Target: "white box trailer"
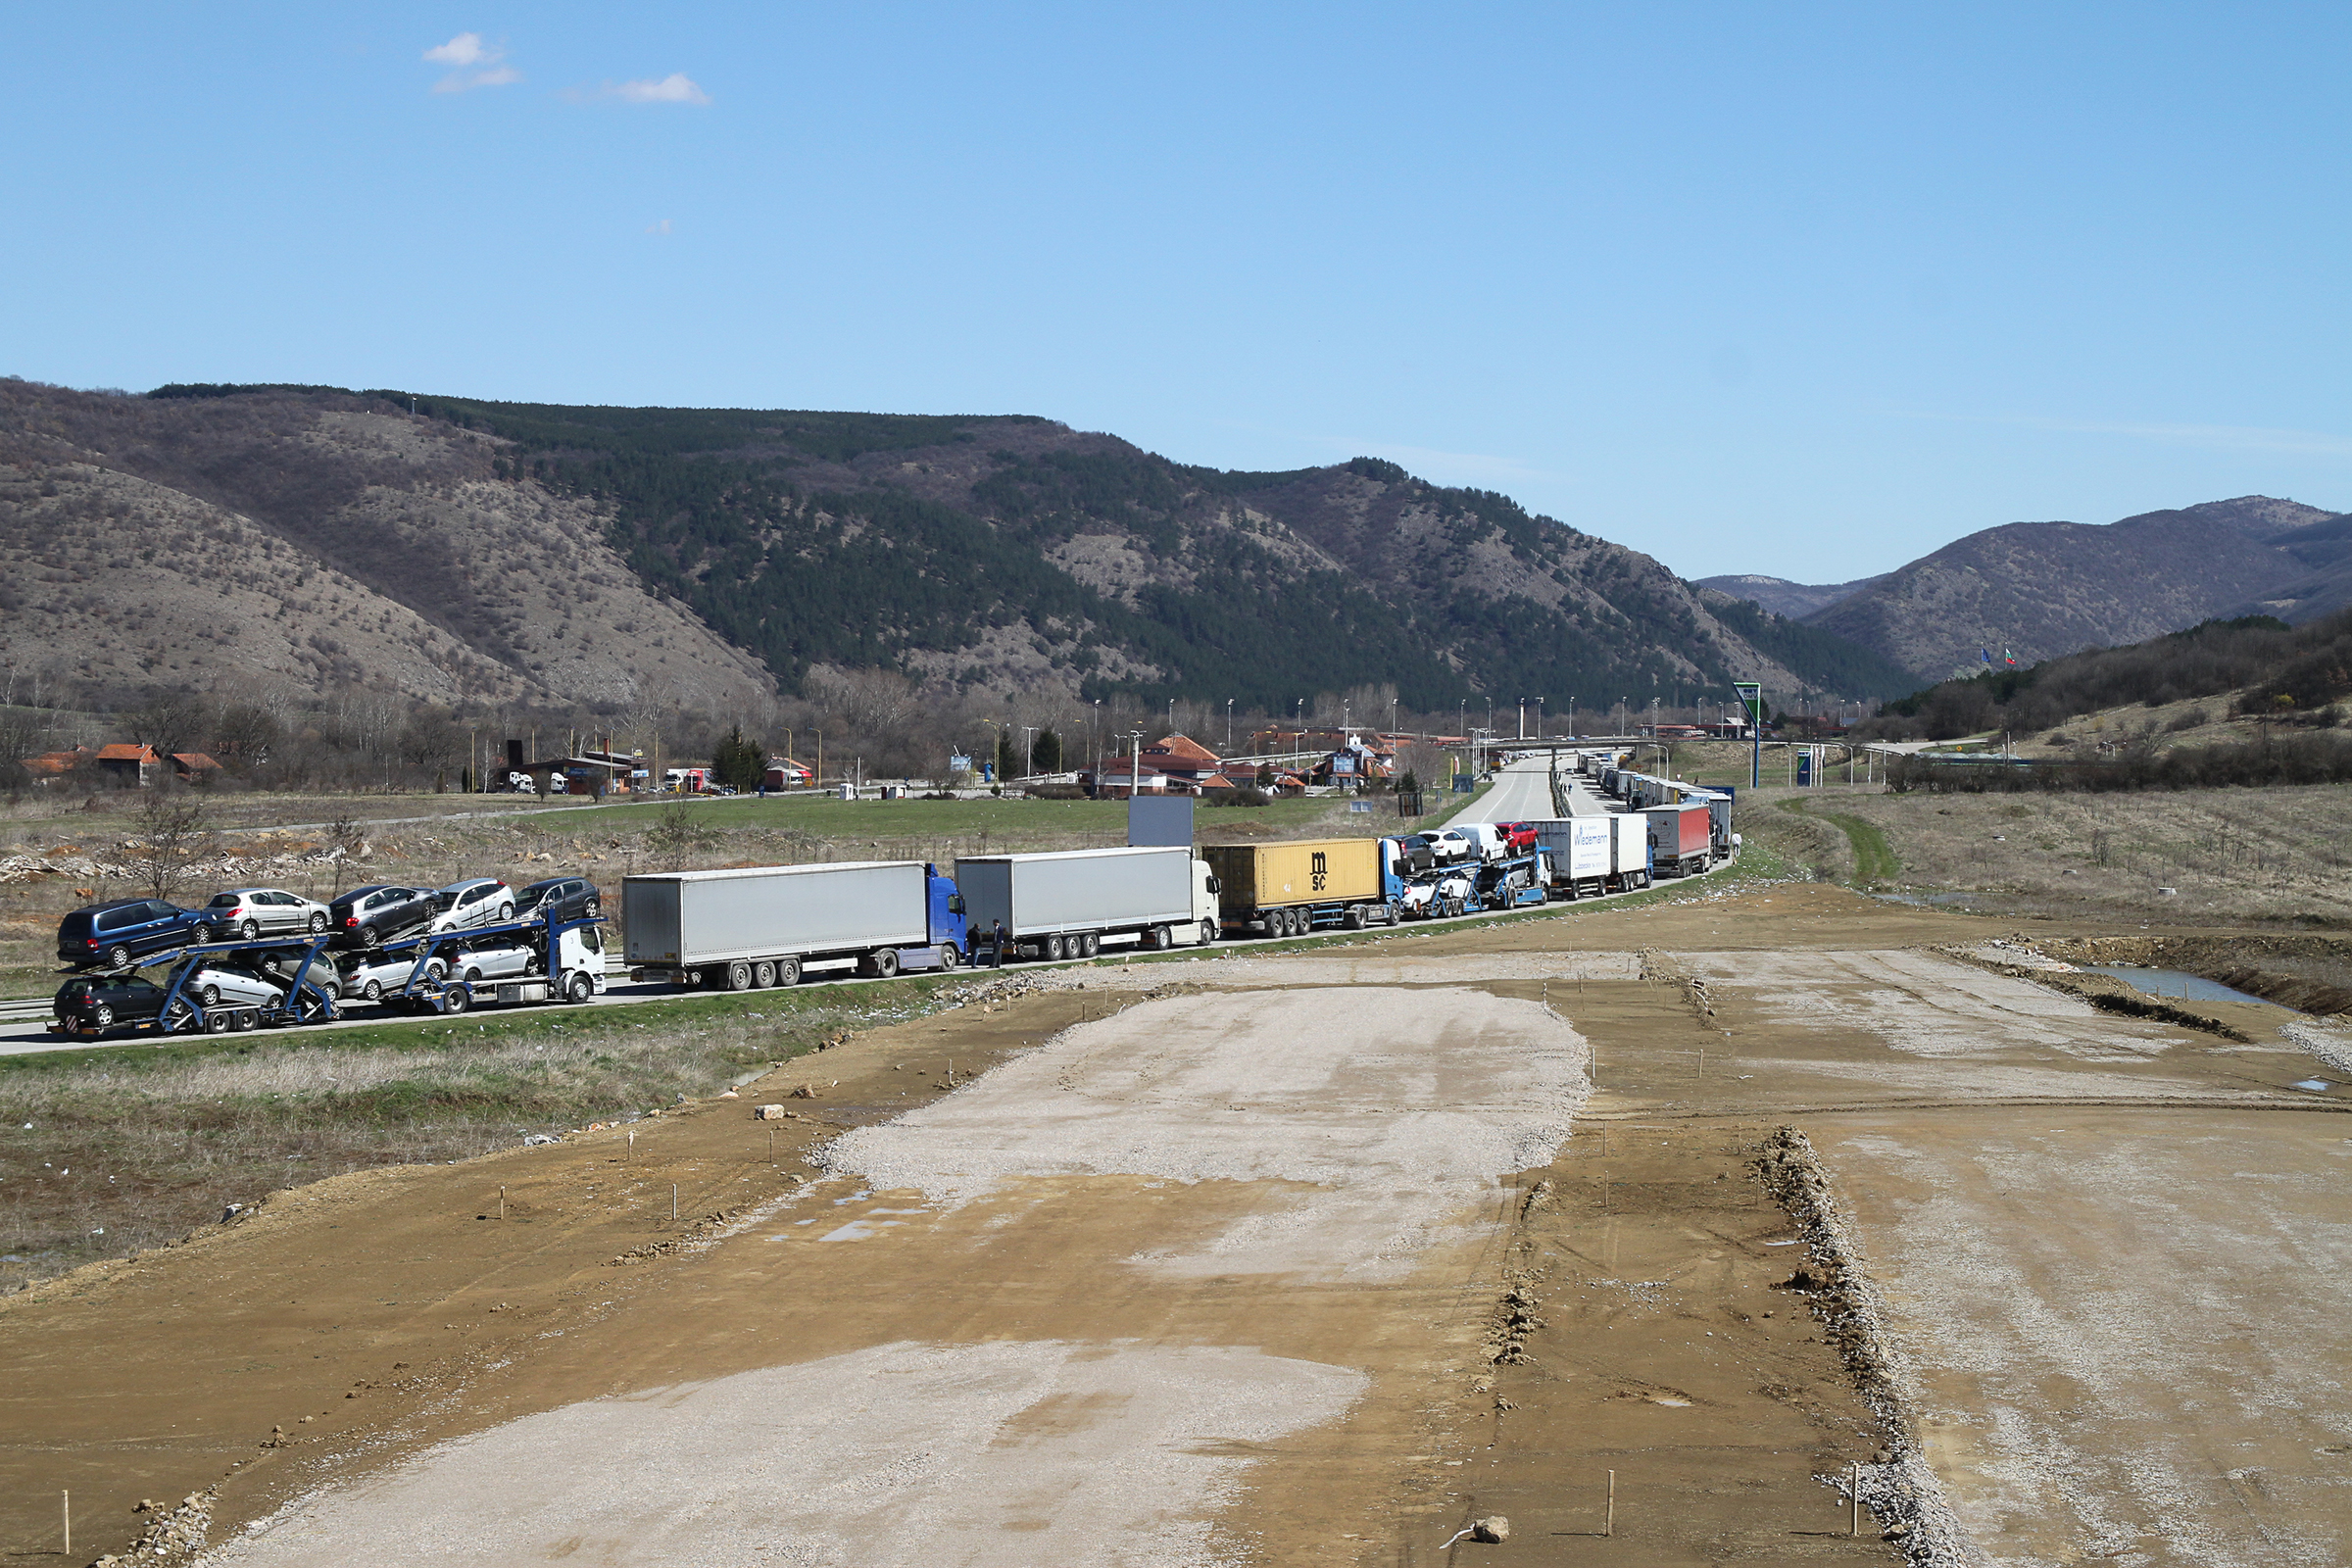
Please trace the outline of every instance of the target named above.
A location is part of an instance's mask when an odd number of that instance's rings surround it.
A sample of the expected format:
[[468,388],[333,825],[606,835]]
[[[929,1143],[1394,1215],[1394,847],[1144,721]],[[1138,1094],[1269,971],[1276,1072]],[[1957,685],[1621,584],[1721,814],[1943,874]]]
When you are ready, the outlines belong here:
[[1092,956],[1104,939],[1134,938],[1141,947],[1155,949],[1213,941],[1218,902],[1207,864],[1195,858],[1190,846],[1119,848],[958,858],[956,868],[975,954],[988,949],[1002,921],[1007,956],[1057,958]]
[[962,958],[963,921],[955,884],[922,861],[871,861],[646,874],[623,879],[624,956],[633,978],[737,990],[795,984],[808,963],[853,960],[861,974],[884,977],[905,968],[955,968]]
[[1549,861],[1549,885],[1569,899],[1602,894],[1612,869],[1613,831],[1608,816],[1596,815],[1539,820],[1525,824],[1536,831],[1538,845]]
[[1641,811],[1611,813],[1604,820],[1610,823],[1612,836],[1610,879],[1616,892],[1650,886],[1651,866],[1648,818]]

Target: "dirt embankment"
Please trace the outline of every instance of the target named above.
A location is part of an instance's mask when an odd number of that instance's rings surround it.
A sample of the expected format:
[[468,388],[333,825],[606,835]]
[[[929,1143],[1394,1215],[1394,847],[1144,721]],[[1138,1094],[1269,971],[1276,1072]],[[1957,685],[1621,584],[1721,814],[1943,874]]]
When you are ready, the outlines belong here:
[[2047,955],[2070,962],[2145,965],[2189,972],[2302,1012],[2325,1015],[2352,1012],[2352,939],[2320,935],[2230,935],[2225,936],[2120,936],[2037,939],[2034,946]]

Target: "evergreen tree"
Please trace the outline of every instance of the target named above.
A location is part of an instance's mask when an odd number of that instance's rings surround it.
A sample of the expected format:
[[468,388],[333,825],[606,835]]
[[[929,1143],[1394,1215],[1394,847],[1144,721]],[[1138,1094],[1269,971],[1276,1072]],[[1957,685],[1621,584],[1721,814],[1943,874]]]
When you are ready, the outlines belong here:
[[1031,751],[1031,770],[1036,773],[1045,774],[1058,773],[1063,769],[1062,743],[1055,731],[1046,727],[1037,733]]
[[765,772],[765,754],[763,749],[742,735],[737,724],[713,749],[711,768],[717,782],[741,791],[756,789],[762,782]]

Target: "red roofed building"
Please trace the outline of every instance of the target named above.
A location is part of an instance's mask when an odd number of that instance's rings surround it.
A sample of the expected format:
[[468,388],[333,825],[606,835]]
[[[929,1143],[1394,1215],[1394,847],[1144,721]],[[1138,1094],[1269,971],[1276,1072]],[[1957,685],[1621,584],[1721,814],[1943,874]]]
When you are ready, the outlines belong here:
[[1142,793],[1197,793],[1222,766],[1216,755],[1178,732],[1142,747],[1139,779],[1131,782],[1129,774],[1137,760],[1123,753],[1102,759],[1096,773],[1098,794],[1127,795],[1138,792],[1128,786],[1135,781]]
[[174,772],[184,780],[192,781],[223,771],[222,765],[207,754],[199,753],[171,754],[171,760]]
[[136,787],[144,787],[152,782],[163,761],[153,749],[143,744],[112,743],[100,748],[95,759],[101,771],[112,780]]
[[69,750],[57,751],[23,760],[22,763],[35,784],[47,784],[90,763],[96,755],[84,748],[77,747]]

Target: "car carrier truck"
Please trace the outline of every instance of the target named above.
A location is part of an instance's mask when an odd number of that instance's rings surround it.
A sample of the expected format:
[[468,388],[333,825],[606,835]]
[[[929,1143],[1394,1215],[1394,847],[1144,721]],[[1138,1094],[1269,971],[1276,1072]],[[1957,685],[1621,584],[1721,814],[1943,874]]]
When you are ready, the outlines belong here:
[[1004,956],[1061,959],[1094,956],[1104,940],[1132,941],[1144,949],[1213,943],[1220,932],[1217,893],[1209,868],[1187,846],[1140,847],[963,858],[956,862],[956,881],[963,896],[972,943],[988,948],[1002,923]]
[[647,874],[624,878],[623,951],[632,979],[738,991],[798,984],[808,964],[852,962],[860,976],[887,977],[906,969],[955,969],[968,956],[964,904],[956,882],[922,861],[871,861]]

